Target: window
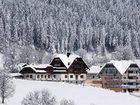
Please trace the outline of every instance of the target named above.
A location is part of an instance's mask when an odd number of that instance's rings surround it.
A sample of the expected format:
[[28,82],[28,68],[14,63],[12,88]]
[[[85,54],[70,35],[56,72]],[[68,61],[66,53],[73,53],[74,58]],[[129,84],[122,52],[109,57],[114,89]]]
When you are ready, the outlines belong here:
[[32,78],[32,75],[30,75],[30,78]]
[[133,73],[133,71],[128,71],[128,73]]
[[25,76],[28,78],[29,76],[30,75]]
[[43,75],[41,75],[41,78],[43,78]]
[[83,78],[85,76],[81,75],[80,78]]
[[48,75],[48,78],[50,78],[50,75]]
[[94,78],[95,78],[94,74],[93,77]]
[[46,75],[43,77],[46,78]]
[[59,59],[55,59],[55,61],[59,61]]
[[67,75],[65,75],[65,78],[67,78]]
[[128,79],[136,79],[133,77],[128,77]]
[[53,77],[56,78],[55,74]]
[[58,63],[54,64],[55,68],[56,67],[62,66]]
[[37,78],[40,78],[40,75],[37,75]]
[[70,78],[73,78],[73,75],[70,75]]

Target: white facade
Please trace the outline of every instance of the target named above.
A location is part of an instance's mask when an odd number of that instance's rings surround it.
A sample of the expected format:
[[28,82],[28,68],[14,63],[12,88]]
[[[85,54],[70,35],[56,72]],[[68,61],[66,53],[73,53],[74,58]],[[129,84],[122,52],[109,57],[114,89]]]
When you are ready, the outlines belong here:
[[37,73],[39,74],[29,73],[28,74],[24,74],[24,78],[34,80],[52,80],[51,77],[51,75],[49,74],[41,74]]
[[73,82],[78,81],[76,82],[81,81],[87,80],[86,79],[86,74],[46,74],[48,73],[44,74],[42,74],[36,73],[38,74],[29,73],[28,74],[24,74],[24,78],[34,80],[48,80],[53,81],[51,80],[56,81],[60,81]]

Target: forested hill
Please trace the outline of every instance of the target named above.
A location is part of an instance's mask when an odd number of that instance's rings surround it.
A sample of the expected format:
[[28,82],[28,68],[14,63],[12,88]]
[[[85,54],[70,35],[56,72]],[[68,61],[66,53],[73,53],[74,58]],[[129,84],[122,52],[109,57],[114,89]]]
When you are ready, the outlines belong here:
[[[56,53],[75,52],[80,49],[86,52],[96,54],[94,55],[106,56],[108,53],[116,55],[116,52],[119,56],[123,53],[129,53],[124,55],[129,55],[130,59],[135,57],[138,58],[140,57],[140,0],[0,0],[0,52],[3,53],[10,58],[10,57],[15,58],[17,57],[18,61],[22,62],[24,54],[26,50],[34,53],[32,49],[39,51],[46,51],[50,53]],[[126,59],[124,57],[120,59]]]

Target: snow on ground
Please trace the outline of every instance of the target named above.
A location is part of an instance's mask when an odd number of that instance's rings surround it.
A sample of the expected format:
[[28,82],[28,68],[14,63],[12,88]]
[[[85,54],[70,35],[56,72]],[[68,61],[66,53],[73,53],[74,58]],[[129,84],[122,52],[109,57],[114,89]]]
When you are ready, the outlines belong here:
[[13,97],[8,99],[5,105],[20,105],[21,101],[28,93],[28,92],[32,92],[35,90],[39,90],[46,89],[46,88],[51,91],[52,94],[56,96],[57,101],[61,101],[60,100],[65,98],[67,99],[71,99],[75,101],[76,105],[140,105],[140,98],[138,98],[134,96],[132,96],[127,93],[116,93],[112,91],[99,88],[88,86],[77,85],[65,83],[57,82],[40,81],[22,80],[18,79],[14,79],[14,80],[16,87],[15,95]]

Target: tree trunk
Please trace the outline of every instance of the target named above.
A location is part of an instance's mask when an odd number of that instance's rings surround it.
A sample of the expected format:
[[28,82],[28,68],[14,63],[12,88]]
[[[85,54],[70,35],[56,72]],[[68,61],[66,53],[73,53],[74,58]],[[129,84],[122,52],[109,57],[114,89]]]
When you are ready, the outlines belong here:
[[4,100],[5,100],[3,96],[2,98],[2,104],[4,104]]

